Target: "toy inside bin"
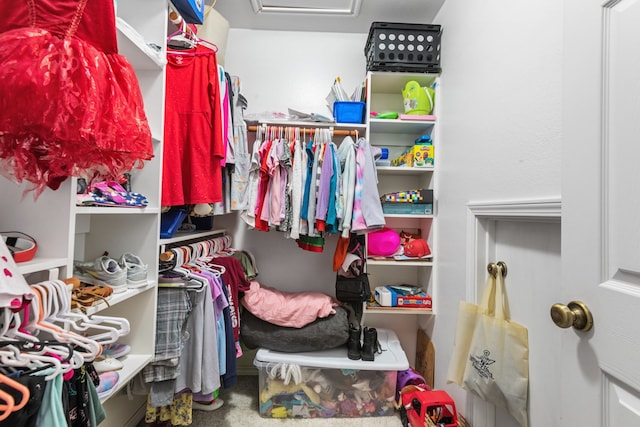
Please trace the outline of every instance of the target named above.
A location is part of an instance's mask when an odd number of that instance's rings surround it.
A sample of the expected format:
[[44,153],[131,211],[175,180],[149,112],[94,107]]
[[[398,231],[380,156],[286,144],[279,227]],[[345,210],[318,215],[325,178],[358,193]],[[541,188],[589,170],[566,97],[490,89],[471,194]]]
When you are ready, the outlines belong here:
[[334,117],[337,123],[350,123],[361,124],[364,122],[365,102],[347,101],[334,101],[333,111]]

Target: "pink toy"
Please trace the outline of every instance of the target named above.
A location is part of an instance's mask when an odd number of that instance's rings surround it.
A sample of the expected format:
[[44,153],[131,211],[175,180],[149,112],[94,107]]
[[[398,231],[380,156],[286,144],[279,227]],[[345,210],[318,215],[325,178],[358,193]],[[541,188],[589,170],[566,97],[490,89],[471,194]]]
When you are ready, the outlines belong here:
[[373,256],[381,256],[386,257],[394,255],[398,250],[400,246],[400,237],[398,233],[388,227],[384,227],[380,230],[368,234],[367,247],[368,255]]

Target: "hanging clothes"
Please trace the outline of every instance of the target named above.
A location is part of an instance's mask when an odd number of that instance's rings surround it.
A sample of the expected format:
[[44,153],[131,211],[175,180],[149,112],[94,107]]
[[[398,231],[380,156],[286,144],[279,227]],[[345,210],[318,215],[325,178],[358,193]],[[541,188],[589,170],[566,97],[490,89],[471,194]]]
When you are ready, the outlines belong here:
[[247,126],[243,116],[243,112],[247,105],[246,100],[241,93],[241,86],[239,77],[235,76],[231,76],[230,80],[231,88],[231,103],[233,131],[233,135],[232,144],[228,151],[227,162],[232,163],[233,167],[231,179],[231,210],[245,210],[248,206],[248,189],[251,160],[251,156],[248,149]]
[[26,0],[19,2],[0,2],[0,87],[0,173],[16,182],[30,182],[37,196],[47,187],[55,190],[69,176],[92,177],[96,175],[116,179],[153,157],[151,134],[143,106],[143,100],[134,69],[125,57],[118,54],[113,0]]
[[355,195],[356,173],[356,167],[355,144],[351,136],[346,136],[338,148],[337,153],[341,167],[341,189],[337,216],[341,218],[340,227],[342,231],[341,238],[348,238],[350,233],[353,213],[353,208]]
[[165,113],[163,170],[162,185],[162,206],[219,202],[223,200],[222,187],[222,164],[224,157],[223,125],[218,77],[218,68],[214,51],[199,43],[191,52],[178,51],[168,48],[167,55]]
[[366,138],[360,138],[357,143],[356,162],[356,183],[354,201],[352,227],[352,231],[358,233],[364,233],[382,228],[385,224],[384,213],[383,213],[378,190],[377,174],[374,161],[374,157],[369,143]]

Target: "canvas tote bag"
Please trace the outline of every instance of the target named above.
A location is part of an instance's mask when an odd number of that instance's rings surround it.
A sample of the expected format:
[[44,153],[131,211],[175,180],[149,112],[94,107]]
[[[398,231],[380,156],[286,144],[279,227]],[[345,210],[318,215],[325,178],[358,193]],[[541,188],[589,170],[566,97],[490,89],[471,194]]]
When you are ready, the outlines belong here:
[[463,377],[462,387],[483,399],[505,409],[524,427],[528,427],[528,414],[527,410],[528,398],[529,362],[528,337],[527,328],[511,320],[507,296],[505,292],[501,266],[498,266],[495,282],[495,288],[493,304],[490,299],[476,320]]
[[447,380],[448,383],[455,383],[462,386],[464,373],[469,354],[473,334],[478,318],[489,311],[493,312],[493,308],[495,297],[495,293],[496,277],[489,273],[486,281],[480,303],[479,305],[465,301],[460,301],[459,305],[454,346],[449,366]]

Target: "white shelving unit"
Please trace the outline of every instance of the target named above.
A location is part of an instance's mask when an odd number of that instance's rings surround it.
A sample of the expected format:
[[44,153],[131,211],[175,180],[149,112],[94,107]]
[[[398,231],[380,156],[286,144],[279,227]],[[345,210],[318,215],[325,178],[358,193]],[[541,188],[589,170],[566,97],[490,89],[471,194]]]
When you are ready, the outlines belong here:
[[[394,192],[419,189],[434,189],[433,215],[413,215],[385,214],[386,225],[395,230],[420,230],[422,236],[429,244],[433,257],[425,260],[398,261],[391,259],[368,258],[367,264],[372,290],[377,286],[392,284],[406,284],[423,287],[435,300],[437,295],[434,268],[437,261],[436,232],[437,204],[436,169],[438,164],[437,111],[434,110],[435,120],[369,119],[367,125],[367,135],[372,146],[389,148],[389,159],[396,158],[421,135],[428,134],[433,137],[435,153],[435,167],[407,167],[377,166],[379,195]],[[404,113],[402,90],[408,81],[415,80],[422,86],[431,86],[439,76],[435,74],[395,72],[367,72],[367,117],[373,111],[380,113],[389,112]],[[418,326],[418,315],[434,315],[433,309],[385,307],[367,307],[363,319],[365,325],[377,327],[388,327],[395,330],[409,359],[412,363],[415,352],[416,333]]]
[[132,351],[123,359],[124,367],[119,373],[121,379],[111,393],[102,399],[107,418],[100,426],[135,426],[142,417],[146,406],[145,396],[130,400],[122,390],[152,360],[155,350],[155,326],[157,290],[163,128],[164,124],[165,50],[168,16],[168,1],[135,0],[118,3],[117,33],[120,53],[124,55],[134,67],[144,100],[145,110],[153,138],[154,158],[144,164],[144,169],[132,171],[132,190],[146,196],[149,202],[147,208],[76,207],[76,179],[67,179],[57,191],[46,189],[36,201],[30,193],[23,197],[27,185],[18,185],[0,177],[0,193],[4,197],[0,208],[0,231],[22,231],[34,237],[39,246],[35,260],[17,265],[29,283],[36,283],[45,280],[72,276],[73,260],[94,260],[106,251],[116,260],[124,252],[136,253],[148,266],[148,282],[146,286],[112,295],[108,305],[102,303],[88,309],[87,313],[128,318],[131,328],[130,333],[118,341],[131,345]]

